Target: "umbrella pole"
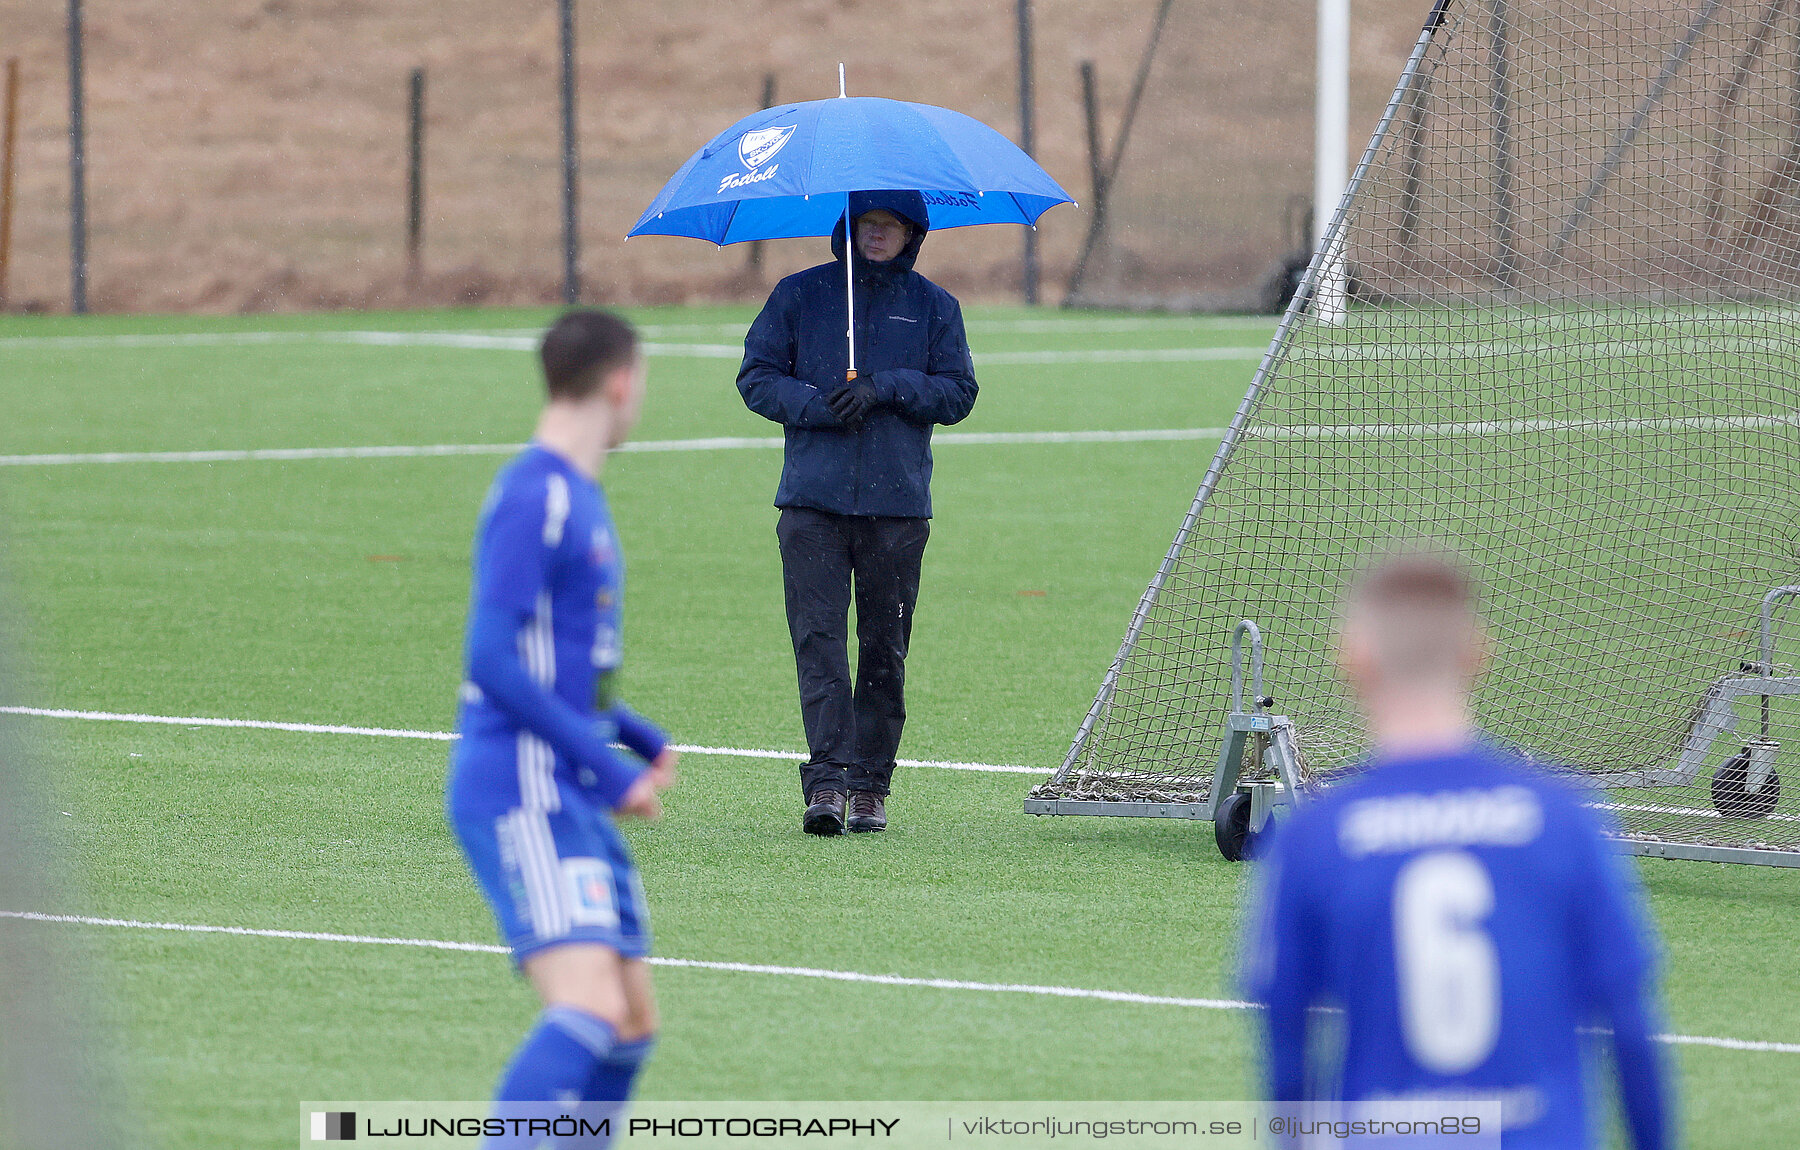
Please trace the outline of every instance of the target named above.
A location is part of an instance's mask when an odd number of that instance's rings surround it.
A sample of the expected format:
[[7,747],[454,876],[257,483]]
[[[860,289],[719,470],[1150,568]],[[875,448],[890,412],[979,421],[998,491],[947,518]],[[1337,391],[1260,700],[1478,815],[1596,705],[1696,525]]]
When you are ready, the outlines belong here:
[[846,301],[847,305],[847,337],[849,353],[846,383],[857,379],[854,325],[853,262],[855,250],[855,244],[849,206],[847,197],[844,219],[845,228]]

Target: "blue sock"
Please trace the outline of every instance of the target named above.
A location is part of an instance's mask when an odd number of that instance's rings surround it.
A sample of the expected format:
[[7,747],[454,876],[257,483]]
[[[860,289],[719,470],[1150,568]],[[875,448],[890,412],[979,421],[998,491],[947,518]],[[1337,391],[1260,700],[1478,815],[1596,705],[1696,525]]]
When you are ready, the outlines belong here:
[[634,1080],[655,1045],[655,1037],[651,1035],[626,1043],[617,1043],[609,1053],[600,1059],[590,1075],[583,1096],[583,1100],[622,1102],[630,1098]]
[[496,1090],[496,1102],[578,1102],[598,1065],[617,1045],[615,1028],[604,1020],[573,1007],[553,1006],[541,1012],[537,1024],[519,1045]]

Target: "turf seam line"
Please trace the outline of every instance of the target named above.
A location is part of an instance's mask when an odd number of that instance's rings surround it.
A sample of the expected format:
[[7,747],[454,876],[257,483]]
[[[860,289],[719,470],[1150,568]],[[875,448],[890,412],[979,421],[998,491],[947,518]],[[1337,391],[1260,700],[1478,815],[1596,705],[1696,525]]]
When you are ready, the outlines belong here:
[[[648,958],[653,966],[819,979],[855,983],[963,991],[1016,994],[1227,1011],[1255,1010],[1259,1004],[1238,1000],[1169,996],[1051,985],[995,983],[957,979],[923,978],[795,966],[659,957]],[[216,934],[294,940],[401,946],[463,952],[508,954],[508,948],[494,944],[193,924],[168,923],[0,909],[0,919],[203,934]],[[1658,1034],[1655,1039],[1666,1044],[1703,1046],[1753,1052],[1800,1053],[1800,1044],[1709,1036]]]
[[[175,726],[237,728],[316,734],[336,734],[437,741],[455,741],[459,736],[450,732],[208,717],[189,717],[32,707],[9,705],[0,707],[0,713],[33,717]],[[1051,769],[1018,765],[929,760],[897,759],[896,764],[902,766],[978,772],[1048,775]],[[686,754],[784,760],[804,762],[809,756],[802,752],[680,744],[669,744],[677,751]]]

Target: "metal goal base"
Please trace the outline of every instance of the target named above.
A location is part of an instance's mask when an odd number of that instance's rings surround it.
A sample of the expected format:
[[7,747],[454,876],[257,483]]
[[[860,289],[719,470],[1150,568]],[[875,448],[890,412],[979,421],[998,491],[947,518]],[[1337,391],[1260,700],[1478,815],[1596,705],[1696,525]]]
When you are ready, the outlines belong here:
[[1747,848],[1675,843],[1662,841],[1625,838],[1616,838],[1612,840],[1623,853],[1648,857],[1787,867],[1800,867],[1800,852],[1770,848]]
[[1209,802],[1176,802],[1027,798],[1024,802],[1024,813],[1036,815],[1108,816],[1147,817],[1212,820],[1212,813]]

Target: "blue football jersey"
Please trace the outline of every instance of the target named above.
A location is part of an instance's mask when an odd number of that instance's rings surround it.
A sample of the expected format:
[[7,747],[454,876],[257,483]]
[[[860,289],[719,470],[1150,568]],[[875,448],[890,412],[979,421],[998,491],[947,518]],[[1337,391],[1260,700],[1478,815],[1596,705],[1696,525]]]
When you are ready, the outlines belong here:
[[[1460,753],[1380,760],[1297,811],[1276,830],[1260,870],[1258,904],[1249,920],[1243,976],[1247,994],[1266,1005],[1270,1097],[1281,1100],[1475,1099],[1501,1102],[1507,1148],[1588,1146],[1582,1028],[1644,1018],[1654,960],[1633,877],[1604,837],[1601,821],[1568,786],[1499,748],[1479,743]],[[1339,1054],[1320,1075],[1320,1033],[1331,1028]],[[1338,1008],[1342,1016],[1309,1014],[1314,1007]]]
[[[510,462],[496,476],[482,509],[474,547],[471,616],[505,617],[514,628],[518,658],[531,680],[583,719],[594,721],[601,746],[618,736],[616,725],[595,711],[598,678],[619,668],[622,658],[623,561],[604,495],[597,484],[556,453],[534,443]],[[576,765],[525,730],[520,716],[486,697],[467,666],[457,726],[465,745],[519,741],[519,751],[498,758],[516,767],[454,782],[484,789],[500,805],[520,802],[554,807],[556,782],[572,782]],[[459,754],[456,759],[459,774],[479,773],[483,760],[478,754]]]

